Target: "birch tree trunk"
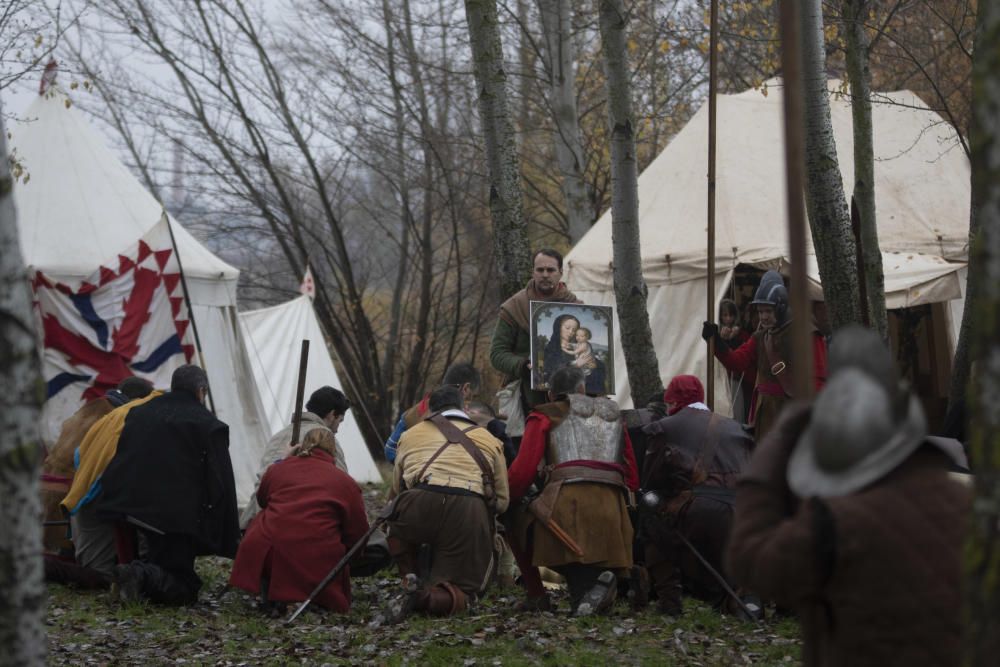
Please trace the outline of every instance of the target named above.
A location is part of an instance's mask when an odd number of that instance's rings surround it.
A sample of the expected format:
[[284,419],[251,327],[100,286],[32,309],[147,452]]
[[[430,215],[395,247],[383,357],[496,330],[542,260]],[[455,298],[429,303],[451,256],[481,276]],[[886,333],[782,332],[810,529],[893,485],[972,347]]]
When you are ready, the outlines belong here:
[[41,554],[42,548],[40,516],[38,417],[42,386],[32,324],[31,300],[19,246],[12,192],[13,182],[8,162],[7,134],[3,124],[4,116],[0,107],[0,280],[0,387],[0,502],[0,665],[44,665],[46,656],[44,607],[45,595]]
[[[825,298],[833,327],[862,322],[857,277],[854,239],[838,161],[830,111],[825,58],[825,45],[821,0],[803,0],[800,5],[804,100],[806,167],[806,202],[811,232]],[[807,313],[793,313],[794,317],[808,317]]]
[[972,118],[970,136],[973,196],[976,203],[977,227],[970,254],[969,285],[976,284],[976,298],[972,305],[971,352],[976,364],[968,395],[971,415],[969,448],[972,468],[975,474],[975,498],[966,549],[966,665],[993,665],[1000,648],[1000,636],[996,631],[1000,618],[1000,463],[1000,409],[996,406],[1000,392],[1000,288],[1000,2],[979,2],[977,21],[977,49],[974,53]]
[[871,326],[884,340],[888,340],[888,327],[885,300],[883,266],[878,237],[874,183],[874,159],[870,85],[871,81],[868,52],[869,41],[865,28],[865,22],[871,5],[870,0],[844,0],[841,8],[846,40],[846,57],[847,73],[851,91],[854,149],[854,195],[861,217],[861,240],[866,288],[868,303],[860,306],[868,309]]
[[494,251],[499,273],[501,294],[505,299],[523,288],[531,274],[531,260],[526,223],[524,218],[518,154],[506,90],[507,76],[504,64],[496,4],[495,0],[465,0],[466,17],[468,23],[473,62],[490,179],[490,207],[494,228]]
[[572,8],[569,0],[538,0],[544,37],[544,59],[550,83],[550,101],[552,118],[554,122],[553,140],[555,153],[562,178],[561,187],[565,199],[568,236],[571,244],[578,242],[589,229],[593,222],[593,212],[584,176],[584,153],[575,90],[575,52],[572,34]]
[[600,29],[607,81],[609,123],[611,140],[612,202],[612,234],[615,296],[621,332],[620,336],[634,404],[639,405],[654,393],[662,393],[663,389],[652,339],[647,308],[647,288],[642,275],[641,252],[638,217],[637,162],[625,31],[628,19],[622,0],[598,0]]

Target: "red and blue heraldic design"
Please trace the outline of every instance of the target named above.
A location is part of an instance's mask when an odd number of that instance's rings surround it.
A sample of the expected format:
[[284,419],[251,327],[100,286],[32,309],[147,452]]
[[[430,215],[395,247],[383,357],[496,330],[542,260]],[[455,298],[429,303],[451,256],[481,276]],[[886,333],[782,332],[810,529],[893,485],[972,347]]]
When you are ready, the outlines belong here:
[[43,372],[47,387],[47,397],[67,407],[101,397],[126,377],[134,375],[149,379],[158,388],[168,387],[172,371],[192,359],[194,352],[178,263],[168,240],[163,248],[149,238],[163,235],[152,233],[76,286],[54,281],[38,270],[34,273],[32,283],[39,326],[44,338]]

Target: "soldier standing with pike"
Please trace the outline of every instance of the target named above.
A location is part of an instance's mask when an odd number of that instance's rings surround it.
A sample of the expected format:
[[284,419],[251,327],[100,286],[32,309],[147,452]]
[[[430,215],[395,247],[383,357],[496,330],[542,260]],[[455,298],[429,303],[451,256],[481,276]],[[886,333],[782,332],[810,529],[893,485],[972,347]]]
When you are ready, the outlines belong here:
[[[566,577],[574,615],[584,616],[608,610],[615,600],[618,576],[625,576],[632,565],[633,530],[627,511],[627,497],[638,488],[638,475],[632,445],[623,427],[618,406],[610,399],[586,396],[584,372],[574,367],[563,367],[550,379],[549,402],[536,407],[528,416],[521,448],[508,473],[512,503],[525,499],[541,468],[540,494],[530,502],[528,513],[521,513],[508,538],[517,544],[518,550],[531,555],[532,565],[549,567]],[[521,611],[536,611],[552,608],[543,587],[527,585],[527,600],[521,604]]]

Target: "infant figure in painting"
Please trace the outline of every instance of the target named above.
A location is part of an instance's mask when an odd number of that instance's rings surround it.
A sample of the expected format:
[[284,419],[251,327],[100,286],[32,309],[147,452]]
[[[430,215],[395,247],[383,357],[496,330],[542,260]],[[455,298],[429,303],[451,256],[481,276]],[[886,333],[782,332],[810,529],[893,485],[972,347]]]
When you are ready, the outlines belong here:
[[576,331],[575,335],[574,354],[577,363],[575,365],[582,368],[585,375],[589,375],[594,366],[593,359],[594,358],[593,349],[589,341],[592,337],[592,332],[588,329],[584,327],[579,327]]

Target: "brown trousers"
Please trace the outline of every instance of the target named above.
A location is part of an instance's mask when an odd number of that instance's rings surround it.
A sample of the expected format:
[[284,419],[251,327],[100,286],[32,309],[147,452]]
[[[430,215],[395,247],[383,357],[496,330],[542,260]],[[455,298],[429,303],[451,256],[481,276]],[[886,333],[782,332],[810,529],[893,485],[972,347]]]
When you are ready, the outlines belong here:
[[402,495],[397,503],[397,518],[389,522],[389,549],[402,574],[414,571],[420,544],[429,544],[431,548],[430,571],[424,584],[428,587],[449,581],[468,595],[482,593],[490,579],[495,564],[493,530],[494,519],[490,514],[483,499],[478,496],[456,495],[421,489],[413,489]]

